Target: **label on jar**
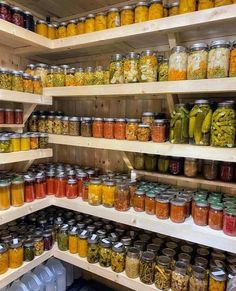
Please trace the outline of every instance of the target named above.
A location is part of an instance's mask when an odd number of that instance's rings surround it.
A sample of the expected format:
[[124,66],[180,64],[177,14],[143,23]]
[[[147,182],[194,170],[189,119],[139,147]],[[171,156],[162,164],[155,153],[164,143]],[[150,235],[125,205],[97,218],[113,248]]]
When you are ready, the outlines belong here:
[[0,244],[0,250],[4,249],[3,248]]
[[105,239],[102,239],[102,243],[103,242],[107,244],[111,243],[107,240]]
[[82,235],[84,235],[88,232],[85,230],[83,230],[81,234]]
[[78,229],[75,227],[73,227],[72,230],[74,232]]
[[109,234],[111,235],[111,237],[115,238],[116,236],[116,234],[114,233]]
[[17,239],[13,239],[13,244],[17,244],[18,243],[18,239],[16,238]]
[[66,229],[68,226],[68,224],[66,224],[62,226],[62,229]]
[[212,272],[213,275],[216,276],[220,276],[225,275],[225,272],[221,270],[219,271]]
[[91,240],[95,240],[97,237],[96,233],[95,235],[94,233],[91,238]]
[[118,243],[114,246],[117,248],[120,248],[123,244],[122,243]]

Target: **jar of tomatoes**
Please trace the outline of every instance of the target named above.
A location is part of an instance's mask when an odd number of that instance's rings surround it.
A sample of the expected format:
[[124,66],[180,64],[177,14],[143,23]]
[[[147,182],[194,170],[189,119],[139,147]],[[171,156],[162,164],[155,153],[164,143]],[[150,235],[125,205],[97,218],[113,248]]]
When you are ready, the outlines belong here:
[[103,138],[104,136],[104,125],[103,118],[94,118],[92,125],[92,127],[93,137],[98,138]]
[[118,183],[116,188],[114,204],[114,208],[119,211],[125,211],[129,210],[130,206],[130,195],[128,187],[126,183],[122,182],[121,182],[119,183]]
[[194,211],[193,219],[195,224],[199,225],[200,226],[206,226],[208,223],[209,205],[207,201],[205,201],[199,200],[201,201],[196,201]]
[[35,189],[34,185],[35,183],[35,179],[34,177],[29,175],[25,175],[24,178],[24,201],[27,202],[31,202],[35,200]]
[[65,173],[64,172],[60,172],[56,175],[55,182],[55,197],[59,198],[67,196],[66,195],[66,190],[67,178]]
[[162,219],[168,219],[170,215],[170,201],[169,197],[165,196],[157,196],[156,198],[156,202],[155,213],[157,218]]
[[78,187],[77,180],[72,178],[67,180],[66,189],[66,197],[69,199],[74,199],[78,197]]
[[114,120],[115,122],[114,118],[104,118],[104,138],[111,139],[115,138],[114,137],[114,124],[115,126]]
[[215,203],[210,205],[209,213],[208,222],[209,227],[216,230],[221,230],[223,227],[223,204],[219,203]]
[[223,222],[223,232],[227,235],[232,236],[236,236],[236,210],[233,208],[229,208],[224,211]]
[[38,173],[35,177],[35,198],[37,199],[41,199],[46,197],[46,193],[45,180],[45,176],[42,172]]
[[154,121],[154,125],[152,126],[151,131],[152,141],[155,142],[162,143],[166,141],[167,140],[166,129],[166,123],[164,119],[158,119]]
[[150,191],[146,193],[145,200],[145,210],[146,214],[153,215],[155,214],[155,209],[156,205],[155,196],[156,198],[155,192]]
[[137,190],[135,193],[133,200],[133,206],[134,210],[138,212],[142,212],[145,211],[145,192],[141,190]]
[[117,118],[115,121],[114,131],[114,135],[115,139],[119,139],[121,140],[125,139],[126,135],[126,122],[124,118]]
[[170,218],[172,222],[177,223],[183,223],[185,221],[186,215],[186,200],[181,198],[175,198],[171,200],[170,214]]

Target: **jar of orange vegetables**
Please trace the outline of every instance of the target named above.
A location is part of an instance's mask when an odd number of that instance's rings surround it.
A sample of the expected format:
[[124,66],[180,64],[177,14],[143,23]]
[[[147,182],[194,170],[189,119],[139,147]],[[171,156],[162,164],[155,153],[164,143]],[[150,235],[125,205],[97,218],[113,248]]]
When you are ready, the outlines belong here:
[[19,268],[23,263],[23,250],[22,241],[20,241],[17,237],[10,242],[9,249],[9,267],[12,269]]
[[109,208],[114,206],[114,202],[115,196],[116,186],[114,181],[112,180],[106,180],[108,181],[104,181],[102,188],[102,200],[103,206],[108,207],[110,207]]
[[115,124],[114,131],[114,135],[115,139],[119,139],[121,140],[125,139],[126,135],[126,122],[124,118],[117,118]]
[[135,23],[143,22],[148,20],[148,6],[147,2],[141,1],[137,3],[135,7]]
[[134,22],[134,11],[133,6],[129,5],[127,5],[123,7],[122,6],[120,15],[121,21],[121,26],[126,25],[133,24]]
[[150,4],[149,9],[149,13],[148,20],[158,19],[163,17],[163,7],[162,0],[151,0],[149,4]]
[[112,8],[108,10],[107,19],[107,27],[108,29],[111,28],[119,27],[120,25],[120,18],[119,9],[114,7],[115,8]]
[[12,206],[19,207],[17,206],[22,206],[24,203],[24,181],[23,177],[19,176],[16,176],[16,177],[12,179],[11,188],[11,202]]
[[186,215],[186,200],[181,198],[175,198],[171,200],[170,217],[171,221],[175,223],[183,223],[185,221]]
[[187,13],[192,12],[194,12],[196,9],[196,0],[180,0],[179,9],[179,14]]
[[95,16],[94,14],[91,14],[87,15],[85,22],[85,33],[90,33],[95,31]]
[[212,0],[199,0],[198,3],[198,10],[202,10],[212,8],[214,7],[214,1]]
[[94,206],[101,205],[102,201],[102,187],[101,180],[96,178],[95,178],[91,180],[89,185],[88,188],[88,200],[89,204]]
[[99,31],[104,30],[107,28],[107,16],[105,12],[100,12],[96,14],[95,19],[95,31]]
[[177,46],[171,49],[171,55],[169,59],[169,63],[168,80],[171,81],[182,80],[186,80],[187,76],[187,57],[188,59],[186,48],[181,46]]
[[0,210],[5,210],[9,208],[10,208],[10,187],[11,183],[6,179],[1,179],[0,182]]
[[77,28],[78,35],[86,33],[85,32],[85,23],[86,17],[81,17],[78,19]]

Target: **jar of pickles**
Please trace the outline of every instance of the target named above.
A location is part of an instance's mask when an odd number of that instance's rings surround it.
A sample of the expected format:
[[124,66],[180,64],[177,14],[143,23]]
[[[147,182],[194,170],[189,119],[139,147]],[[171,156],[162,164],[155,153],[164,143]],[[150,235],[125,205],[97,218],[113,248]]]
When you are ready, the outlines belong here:
[[201,79],[205,79],[207,75],[207,70],[208,52],[208,48],[207,44],[203,43],[194,43],[190,48],[188,56],[187,78],[189,80]]
[[124,61],[124,82],[127,83],[137,83],[139,79],[139,54],[138,54],[134,52],[130,52],[126,57]]
[[216,40],[211,43],[210,48],[208,60],[207,74],[207,78],[209,79],[214,78],[223,78],[228,77],[229,72],[229,68],[230,48],[230,44],[228,41],[220,40]]
[[38,124],[38,131],[41,132],[46,132],[47,124],[46,116],[45,115],[41,115],[40,117],[39,115]]
[[162,18],[163,16],[163,7],[162,0],[154,0],[150,1],[149,5],[149,11],[148,20],[152,20]]
[[53,78],[54,68],[57,68],[57,66],[51,66],[48,70],[48,71],[45,81],[45,87],[53,87]]
[[160,290],[166,291],[170,289],[171,283],[171,274],[172,272],[170,266],[171,260],[169,257],[165,256],[159,256],[155,268],[155,286]]
[[68,231],[69,228],[67,224],[65,224],[61,226],[57,235],[57,239],[58,249],[62,251],[67,251],[69,246],[68,247],[69,242]]
[[110,74],[110,84],[120,84],[124,83],[124,57],[120,54],[114,54],[116,55],[112,55],[109,68]]
[[68,128],[69,126],[68,134],[72,136],[79,136],[80,134],[80,118],[75,116],[71,117],[70,117],[68,121]]
[[122,182],[121,182],[117,184],[116,188],[114,204],[114,208],[119,211],[125,211],[129,210],[130,206],[130,195],[128,187],[126,183]]
[[90,33],[95,31],[95,16],[94,14],[91,14],[87,15],[85,22],[85,33]]
[[0,68],[0,88],[2,89],[11,90],[12,88],[12,75],[10,71],[6,69],[2,68]]
[[145,284],[149,285],[153,284],[154,280],[155,266],[155,255],[154,253],[149,251],[146,251],[142,253],[140,264],[140,271],[139,273],[140,281]]
[[163,173],[167,173],[169,169],[170,159],[168,156],[161,156],[158,158],[158,162],[157,166],[159,167],[157,167],[159,172]]
[[99,256],[99,265],[103,267],[110,267],[111,265],[111,251],[112,253],[111,246],[111,242],[107,239],[105,238],[100,241]]
[[87,240],[89,236],[89,232],[87,230],[83,230],[79,233],[78,248],[78,255],[83,258],[87,257],[88,247],[88,242]]
[[102,188],[102,203],[104,207],[109,207],[109,208],[114,206],[114,201],[115,197],[116,187],[115,182],[111,180],[106,180],[108,181],[104,181]]
[[23,251],[22,240],[21,242],[18,238],[14,238],[16,239],[11,240],[9,245],[9,249],[8,253],[9,257],[9,268],[14,269],[19,268],[23,263]]
[[119,27],[120,25],[120,18],[119,9],[114,7],[108,10],[107,17],[107,27],[108,29],[111,28]]
[[121,26],[125,25],[129,25],[134,23],[134,11],[133,6],[129,5],[128,5],[121,7],[120,18],[121,22]]
[[126,130],[126,139],[132,141],[137,140],[137,133],[138,127],[140,120],[138,119],[127,119]]
[[170,134],[170,142],[173,143],[188,143],[188,138],[189,116],[189,112],[185,105],[183,104],[176,104],[174,110],[171,114]]
[[53,87],[61,87],[65,86],[65,76],[62,68],[58,66],[54,66],[53,73]]
[[94,80],[93,84],[96,85],[103,85],[104,83],[104,71],[103,66],[97,66],[94,71]]
[[141,55],[139,63],[139,81],[142,82],[153,82],[157,81],[157,69],[158,63],[157,65],[157,60],[156,56],[154,52],[150,50],[146,50],[142,52]]
[[157,161],[157,157],[156,155],[148,154],[146,155],[145,156],[145,170],[148,171],[155,171],[156,169]]
[[10,184],[9,180],[4,179],[0,179],[0,210],[5,210],[9,208],[10,208],[10,188],[11,182]]
[[137,170],[144,170],[145,161],[144,154],[140,153],[135,153],[134,158],[134,168]]
[[44,149],[48,148],[49,137],[47,133],[40,133],[39,136],[39,149]]
[[114,272],[119,273],[123,272],[125,268],[125,260],[126,254],[124,245],[122,243],[118,243],[113,245],[111,255],[111,268]]
[[102,203],[102,187],[101,180],[97,179],[92,179],[90,182],[88,189],[88,202],[89,204],[94,206],[101,205]]
[[168,81],[168,76],[169,64],[169,60],[167,58],[163,58],[159,65],[158,72],[158,81]]
[[226,287],[226,283],[227,277],[225,271],[222,269],[217,267],[210,269],[209,287],[209,291],[213,291],[215,290],[220,291],[224,291]]
[[86,67],[84,74],[84,85],[94,85],[94,72],[92,67]]
[[33,81],[32,76],[28,74],[24,73],[22,76],[23,78],[23,91],[27,93],[32,93],[34,92]]
[[171,53],[169,60],[169,66],[168,77],[168,81],[186,80],[187,76],[187,60],[188,58],[186,48],[181,46],[177,46],[172,48]]
[[84,84],[84,72],[83,68],[77,68],[75,74],[75,86],[83,86]]
[[87,257],[87,261],[92,264],[98,263],[99,259],[99,237],[97,235],[93,234],[89,239],[88,237],[88,246]]
[[22,73],[19,71],[12,71],[12,87],[11,85],[12,90],[16,91],[23,92],[24,88],[23,87],[23,80]]
[[135,7],[135,23],[143,22],[148,20],[148,4],[146,2],[142,1],[141,1],[137,3]]

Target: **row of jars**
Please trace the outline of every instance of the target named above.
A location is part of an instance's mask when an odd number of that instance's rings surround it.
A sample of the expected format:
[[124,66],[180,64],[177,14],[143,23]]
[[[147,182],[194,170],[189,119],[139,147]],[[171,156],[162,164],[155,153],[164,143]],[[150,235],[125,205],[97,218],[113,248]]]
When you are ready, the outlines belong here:
[[29,132],[27,133],[1,133],[0,138],[0,153],[6,153],[22,151],[27,151],[31,150],[44,149],[48,148],[48,134],[44,133],[39,133],[35,132],[31,133]]
[[209,180],[216,180],[218,179],[224,182],[236,182],[236,164],[231,162],[220,162],[212,160],[201,160],[193,158],[170,157],[168,156],[146,155],[148,154],[135,153],[134,158],[134,168],[137,170],[144,170],[154,172],[156,171],[161,173],[175,175],[183,175],[190,178],[194,178],[203,176],[204,179]]
[[21,92],[38,94],[42,94],[42,84],[40,76],[32,76],[29,74],[25,73],[22,71],[11,70],[3,68],[0,68],[0,89],[12,90]]
[[23,110],[21,109],[12,109],[8,108],[4,109],[5,108],[0,108],[0,124],[23,124]]
[[81,17],[78,19],[73,19],[67,22],[53,23],[49,23],[43,20],[36,20],[36,32],[41,35],[52,39],[63,38],[113,28],[147,21],[190,12],[226,5],[233,4],[235,0],[226,0],[222,1],[218,0],[198,0],[200,1],[193,0],[186,2],[186,0],[174,1],[176,2],[163,4],[162,0],[152,0],[148,1],[141,1],[134,5],[126,5],[120,8],[116,8],[114,7],[105,12],[100,12],[96,14],[89,14],[85,17]]

